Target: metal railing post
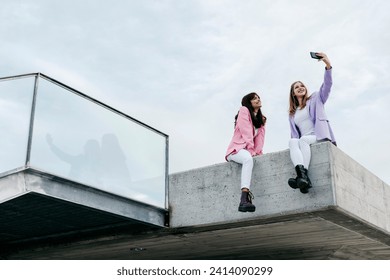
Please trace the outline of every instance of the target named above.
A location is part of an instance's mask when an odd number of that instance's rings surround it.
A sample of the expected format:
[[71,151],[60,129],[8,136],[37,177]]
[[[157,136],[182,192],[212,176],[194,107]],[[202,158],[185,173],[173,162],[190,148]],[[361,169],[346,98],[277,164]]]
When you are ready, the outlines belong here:
[[34,85],[34,88],[32,102],[30,118],[29,131],[28,136],[27,149],[26,158],[25,167],[29,167],[30,163],[31,149],[33,133],[34,120],[35,112],[36,99],[38,88],[40,73],[36,73]]

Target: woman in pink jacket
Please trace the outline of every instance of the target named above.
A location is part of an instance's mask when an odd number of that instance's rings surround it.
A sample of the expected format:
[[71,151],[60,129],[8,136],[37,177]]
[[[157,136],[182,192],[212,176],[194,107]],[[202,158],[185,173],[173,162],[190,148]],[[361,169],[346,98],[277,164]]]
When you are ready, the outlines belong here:
[[252,92],[244,96],[241,103],[242,105],[238,113],[235,117],[235,128],[232,140],[228,146],[225,158],[228,161],[233,161],[242,164],[241,181],[241,200],[237,211],[246,212],[255,212],[255,207],[252,203],[253,196],[250,191],[251,176],[252,176],[253,161],[252,156],[261,155],[264,143],[266,117],[264,117],[261,111],[262,104],[260,98],[257,93]]

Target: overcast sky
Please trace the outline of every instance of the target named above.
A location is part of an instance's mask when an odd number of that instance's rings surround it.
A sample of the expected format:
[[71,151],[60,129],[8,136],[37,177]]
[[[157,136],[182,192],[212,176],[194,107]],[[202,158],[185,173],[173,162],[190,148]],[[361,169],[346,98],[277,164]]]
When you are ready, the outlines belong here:
[[390,60],[390,18],[388,14],[390,2],[383,0],[357,1],[331,0],[327,1],[227,0],[117,0],[113,1],[91,0],[0,0],[0,77],[35,72],[41,72],[89,95],[169,135],[170,151],[170,173],[224,162],[225,151],[233,133],[233,118],[239,108],[242,96],[253,91],[258,92],[263,102],[263,112],[268,118],[264,153],[271,153],[287,149],[290,135],[287,112],[289,88],[293,81],[302,80],[311,92],[318,90],[322,82],[324,64],[310,58],[309,51],[324,51],[333,63],[333,89],[326,108],[339,148],[389,184],[390,142]]

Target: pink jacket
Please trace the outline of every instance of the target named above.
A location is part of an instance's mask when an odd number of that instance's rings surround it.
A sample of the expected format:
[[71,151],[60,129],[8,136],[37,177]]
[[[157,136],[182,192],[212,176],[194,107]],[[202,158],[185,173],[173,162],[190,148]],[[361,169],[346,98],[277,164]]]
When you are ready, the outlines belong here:
[[262,150],[264,145],[265,131],[265,125],[259,128],[256,136],[254,136],[255,131],[248,108],[242,106],[239,111],[238,117],[232,140],[231,141],[227,149],[225,159],[231,154],[236,154],[240,149],[245,149],[250,152],[252,156],[261,155],[263,154]]

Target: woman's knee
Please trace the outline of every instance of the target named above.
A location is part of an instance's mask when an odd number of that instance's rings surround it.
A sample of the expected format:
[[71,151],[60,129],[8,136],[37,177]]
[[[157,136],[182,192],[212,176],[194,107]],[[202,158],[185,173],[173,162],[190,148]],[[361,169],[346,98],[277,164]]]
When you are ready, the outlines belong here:
[[299,142],[299,147],[301,148],[307,146],[309,146],[310,145],[306,139],[304,138],[300,138],[298,142]]
[[310,145],[316,142],[316,137],[313,135],[309,135],[307,136],[302,136],[299,140],[299,144],[302,145]]

